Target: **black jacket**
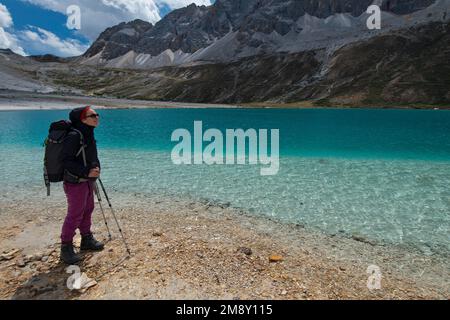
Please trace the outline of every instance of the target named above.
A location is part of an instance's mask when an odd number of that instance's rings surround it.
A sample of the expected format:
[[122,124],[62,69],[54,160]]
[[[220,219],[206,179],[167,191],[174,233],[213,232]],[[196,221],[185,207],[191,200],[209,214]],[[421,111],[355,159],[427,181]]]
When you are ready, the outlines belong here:
[[[70,114],[70,119],[74,128],[80,131],[83,135],[85,147],[86,162],[87,166],[84,165],[82,153],[77,156],[81,146],[80,142],[81,136],[75,131],[71,131],[65,141],[62,154],[64,170],[65,169],[71,174],[81,178],[87,179],[91,168],[100,167],[100,163],[98,156],[96,141],[94,137],[94,127],[91,127],[81,122],[80,119],[81,113],[84,108],[74,109]],[[70,182],[69,180],[65,178],[65,181]]]

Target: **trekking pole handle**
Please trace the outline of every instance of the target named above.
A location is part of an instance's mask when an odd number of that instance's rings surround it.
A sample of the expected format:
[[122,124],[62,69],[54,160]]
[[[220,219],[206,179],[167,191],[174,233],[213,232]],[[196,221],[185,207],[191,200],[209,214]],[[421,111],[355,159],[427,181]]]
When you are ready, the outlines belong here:
[[100,178],[99,177],[98,180],[105,196],[108,202],[110,201],[108,200],[110,200],[103,184],[102,180]]

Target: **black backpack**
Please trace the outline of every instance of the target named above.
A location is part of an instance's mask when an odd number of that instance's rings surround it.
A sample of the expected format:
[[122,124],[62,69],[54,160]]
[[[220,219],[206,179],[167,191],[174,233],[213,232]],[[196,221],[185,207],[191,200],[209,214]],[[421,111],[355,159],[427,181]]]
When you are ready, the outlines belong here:
[[80,136],[80,149],[76,155],[79,156],[81,152],[85,165],[86,163],[85,147],[83,134],[78,130],[73,127],[71,122],[66,120],[60,120],[62,121],[55,122],[50,125],[49,134],[44,143],[45,150],[44,163],[44,178],[47,191],[47,196],[50,196],[50,183],[62,182],[64,179],[64,169],[62,155],[65,141],[71,132],[77,132]]

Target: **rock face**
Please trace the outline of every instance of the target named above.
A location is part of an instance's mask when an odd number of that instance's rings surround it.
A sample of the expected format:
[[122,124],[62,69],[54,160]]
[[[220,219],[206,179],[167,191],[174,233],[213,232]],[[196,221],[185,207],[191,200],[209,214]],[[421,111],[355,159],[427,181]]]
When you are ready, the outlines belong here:
[[147,31],[152,29],[153,25],[147,22],[138,19],[128,23],[123,23],[105,30],[83,56],[87,57],[91,57],[96,55],[101,52],[104,59],[112,59],[125,54],[131,50],[135,49],[137,43]]
[[210,8],[203,6],[198,6],[192,4],[186,7],[176,10],[170,13],[155,25],[155,27],[145,33],[139,41],[138,45],[135,51],[138,53],[146,53],[155,56],[168,49],[175,51],[180,50],[186,53],[192,53],[211,43],[217,38],[222,37],[228,30],[228,26],[225,19],[213,19],[210,14]]
[[[198,6],[194,4],[171,12],[154,26],[141,20],[121,24],[105,30],[85,54],[84,58],[90,58],[100,53],[102,61],[115,59],[124,55],[131,51],[137,54],[145,54],[154,57],[168,50],[172,52],[179,51],[186,54],[193,54],[209,47],[217,42],[224,42],[224,46],[230,46],[230,40],[224,41],[224,37],[233,32],[233,43],[237,46],[236,50],[229,52],[224,60],[232,60],[236,54],[248,51],[244,56],[260,53],[270,40],[258,35],[269,35],[275,32],[278,36],[285,36],[291,33],[300,33],[304,28],[298,24],[299,19],[310,16],[320,19],[325,19],[335,15],[344,14],[344,19],[353,19],[363,14],[372,3],[379,3],[384,11],[396,14],[408,14],[425,8],[433,4],[435,0],[261,0],[217,0],[212,6]],[[211,56],[199,55],[180,62],[189,62],[199,60],[223,60],[216,55]],[[315,23],[313,19],[303,24]],[[256,48],[261,50],[252,50]]]

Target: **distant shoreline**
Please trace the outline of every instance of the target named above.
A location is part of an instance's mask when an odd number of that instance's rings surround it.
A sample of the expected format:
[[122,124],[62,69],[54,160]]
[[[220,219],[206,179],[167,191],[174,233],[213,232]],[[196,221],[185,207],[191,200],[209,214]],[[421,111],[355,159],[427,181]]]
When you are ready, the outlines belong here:
[[67,110],[77,107],[89,105],[98,109],[151,109],[194,108],[239,108],[238,106],[219,104],[211,104],[189,103],[174,102],[154,101],[137,100],[110,98],[82,96],[68,95],[45,94],[21,92],[0,92],[0,111],[31,110]]
[[399,105],[393,106],[389,105],[357,105],[359,106],[337,104],[332,106],[317,105],[312,101],[306,101],[295,103],[282,103],[260,102],[233,104],[200,103],[184,102],[160,101],[122,99],[110,97],[97,97],[77,95],[63,95],[13,91],[4,91],[0,90],[0,111],[39,110],[66,110],[82,106],[89,105],[99,109],[172,109],[176,108],[191,109],[206,109],[210,108],[233,109],[257,109],[261,108],[268,109],[411,109],[434,110],[450,110],[450,106],[413,104],[406,106]]

